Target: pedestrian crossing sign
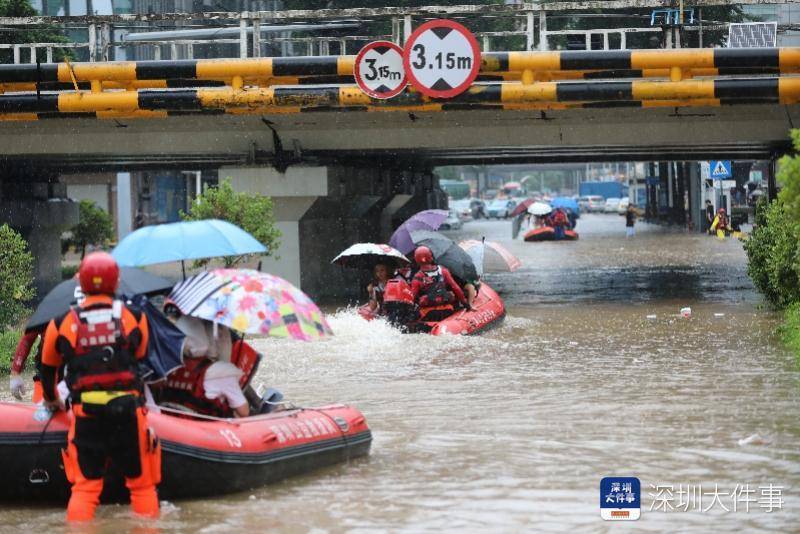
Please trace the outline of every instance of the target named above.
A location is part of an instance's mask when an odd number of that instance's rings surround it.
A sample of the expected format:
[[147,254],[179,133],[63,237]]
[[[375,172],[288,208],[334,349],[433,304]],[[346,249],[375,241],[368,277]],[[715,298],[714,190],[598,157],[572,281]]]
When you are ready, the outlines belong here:
[[730,160],[713,160],[709,162],[710,171],[710,175],[712,179],[717,180],[721,180],[732,177],[732,166]]

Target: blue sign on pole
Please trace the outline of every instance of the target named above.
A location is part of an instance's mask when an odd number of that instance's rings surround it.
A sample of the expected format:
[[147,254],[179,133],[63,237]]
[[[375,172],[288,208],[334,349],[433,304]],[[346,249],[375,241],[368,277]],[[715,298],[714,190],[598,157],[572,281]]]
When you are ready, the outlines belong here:
[[605,520],[629,521],[639,519],[641,511],[641,490],[639,478],[633,477],[606,477],[601,480],[600,487],[600,501],[601,517]]
[[732,177],[732,165],[730,160],[711,160],[709,164],[710,177],[715,180],[722,180]]

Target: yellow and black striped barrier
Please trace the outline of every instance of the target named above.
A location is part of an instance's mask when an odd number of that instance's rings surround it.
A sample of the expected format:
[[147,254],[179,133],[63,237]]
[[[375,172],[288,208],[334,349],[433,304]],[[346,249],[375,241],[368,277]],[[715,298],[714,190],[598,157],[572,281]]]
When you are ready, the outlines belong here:
[[95,116],[99,118],[123,116],[150,117],[191,113],[234,113],[238,114],[295,113],[310,111],[442,111],[462,109],[555,109],[613,107],[712,106],[763,103],[796,104],[800,99],[800,77],[760,77],[711,80],[653,81],[546,82],[532,84],[512,83],[476,84],[463,94],[448,100],[431,99],[409,88],[390,101],[371,99],[355,86],[324,86],[236,89],[232,87],[153,90],[149,89],[99,92],[76,92],[0,95],[0,116],[4,119],[13,119],[15,115],[40,118],[56,116]]
[[244,79],[266,79],[278,77],[323,76],[353,76],[353,56],[310,56],[301,57],[156,61],[126,62],[100,62],[45,64],[24,64],[0,65],[0,84],[27,83],[72,83],[73,77],[78,81],[125,82],[151,80],[231,80],[236,77]]
[[800,48],[742,48],[646,50],[572,51],[533,52],[490,52],[482,55],[481,72],[566,71],[603,70],[677,69],[784,69],[800,67]]
[[[659,77],[682,78],[693,76],[712,76],[795,73],[800,71],[800,47],[794,48],[646,50],[523,52],[489,52],[482,55],[481,75],[487,77],[498,76],[505,80],[520,79],[525,82],[542,81],[546,79],[618,77],[641,78]],[[0,65],[0,85],[10,90],[22,84],[38,84],[40,90],[49,90],[47,84],[72,84],[73,78],[78,82],[122,83],[151,81],[166,84],[171,80],[192,80],[221,81],[230,84],[234,81],[262,81],[264,85],[336,83],[352,82],[354,56],[308,56],[296,57],[125,62]]]

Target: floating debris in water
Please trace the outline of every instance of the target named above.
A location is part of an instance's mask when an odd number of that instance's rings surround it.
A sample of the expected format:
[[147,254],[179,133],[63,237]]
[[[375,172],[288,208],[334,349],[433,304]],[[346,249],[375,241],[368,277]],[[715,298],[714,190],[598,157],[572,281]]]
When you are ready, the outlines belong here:
[[763,437],[758,434],[754,434],[745,438],[738,440],[738,445],[742,446],[751,445],[767,445],[771,443],[771,441]]

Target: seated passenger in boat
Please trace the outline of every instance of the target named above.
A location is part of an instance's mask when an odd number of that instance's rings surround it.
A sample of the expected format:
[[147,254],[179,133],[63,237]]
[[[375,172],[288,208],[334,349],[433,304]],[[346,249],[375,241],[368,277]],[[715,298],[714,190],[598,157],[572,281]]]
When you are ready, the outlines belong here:
[[406,283],[411,284],[415,275],[417,270],[413,264],[412,265],[404,266],[397,268],[394,273],[395,277],[402,278]]
[[461,284],[463,287],[467,302],[466,308],[472,311],[474,302],[480,288],[480,277],[473,280],[468,280]]
[[241,370],[231,363],[232,338],[230,330],[224,326],[181,314],[177,307],[168,302],[165,306],[165,313],[186,336],[183,351],[183,366],[174,371],[167,376],[166,383],[159,393],[159,403],[167,405],[172,404],[184,407],[201,414],[222,417],[247,417],[250,413],[249,404],[240,386]]
[[382,263],[377,263],[373,269],[373,274],[374,278],[367,287],[369,298],[368,304],[370,311],[379,315],[384,315],[385,311],[383,307],[384,295],[386,284],[389,280],[391,271],[389,265]]
[[415,261],[420,269],[415,275],[411,287],[411,291],[419,306],[420,321],[429,322],[442,320],[453,313],[457,302],[463,305],[467,305],[467,300],[461,288],[456,282],[447,268],[436,264],[430,249],[424,246],[419,246],[414,253]]

